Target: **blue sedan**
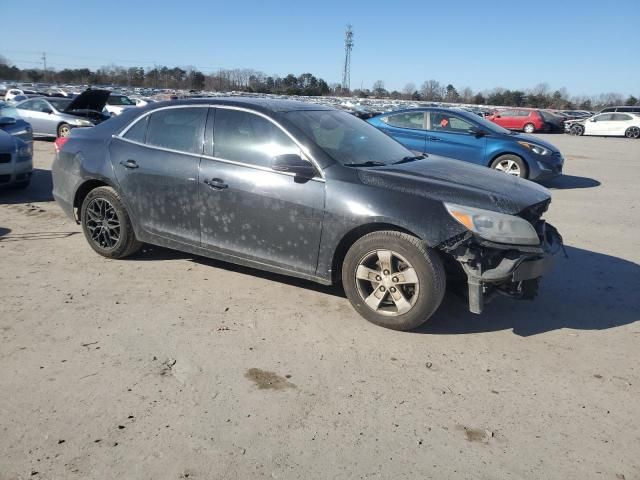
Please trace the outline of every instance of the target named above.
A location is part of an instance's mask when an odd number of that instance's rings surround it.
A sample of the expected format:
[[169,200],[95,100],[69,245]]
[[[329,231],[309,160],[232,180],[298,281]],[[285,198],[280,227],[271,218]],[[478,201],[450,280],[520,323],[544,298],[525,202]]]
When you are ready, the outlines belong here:
[[509,131],[483,118],[466,111],[442,108],[420,108],[390,112],[372,118],[367,121],[401,143],[412,151],[423,153],[439,155],[490,167],[508,174],[537,181],[549,179],[561,174],[564,160],[560,152],[555,146],[536,137]]

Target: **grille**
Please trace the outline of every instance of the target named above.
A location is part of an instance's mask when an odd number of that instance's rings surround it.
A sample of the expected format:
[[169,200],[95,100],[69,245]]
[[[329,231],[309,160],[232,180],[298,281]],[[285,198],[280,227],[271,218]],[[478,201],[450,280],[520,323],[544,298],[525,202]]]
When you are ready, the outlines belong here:
[[3,153],[4,154],[0,154],[0,164],[5,163],[10,163],[12,158],[11,154]]

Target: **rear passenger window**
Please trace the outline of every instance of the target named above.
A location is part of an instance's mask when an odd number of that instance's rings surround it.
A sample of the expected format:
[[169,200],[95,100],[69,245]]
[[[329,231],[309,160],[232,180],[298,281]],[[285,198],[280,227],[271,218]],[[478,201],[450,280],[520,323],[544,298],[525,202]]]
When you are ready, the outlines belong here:
[[138,121],[125,133],[124,138],[141,143],[145,142],[147,128],[149,116],[145,116],[145,117]]
[[235,110],[221,108],[216,110],[214,130],[214,156],[222,159],[231,160],[263,167],[271,167],[273,157],[285,154],[300,154],[300,149],[281,129],[266,119],[251,113]]
[[424,129],[424,112],[413,112],[411,113],[403,113],[389,116],[384,118],[385,123],[392,126],[401,128],[420,129]]
[[173,108],[157,111],[149,116],[146,140],[146,144],[194,154],[202,154],[204,138],[204,130],[208,108],[186,107],[184,108]]

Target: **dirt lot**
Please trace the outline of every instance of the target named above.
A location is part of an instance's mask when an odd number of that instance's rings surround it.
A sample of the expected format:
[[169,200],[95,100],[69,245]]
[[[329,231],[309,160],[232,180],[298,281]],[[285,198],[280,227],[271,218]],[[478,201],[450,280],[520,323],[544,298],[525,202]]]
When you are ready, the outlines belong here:
[[640,140],[548,136],[566,153],[566,175],[553,189],[553,204],[546,217],[564,234],[569,260],[559,259],[556,270],[544,280],[539,297],[532,303],[499,298],[490,304],[482,316],[473,316],[457,296],[448,296],[433,320],[418,332],[402,333],[375,327],[358,316],[339,292],[304,282],[153,247],[127,261],[107,261],[89,248],[76,224],[66,218],[52,200],[50,169],[54,145],[36,141],[36,179],[26,192],[0,192],[0,338],[0,478],[87,479],[412,478],[640,479],[640,218]]

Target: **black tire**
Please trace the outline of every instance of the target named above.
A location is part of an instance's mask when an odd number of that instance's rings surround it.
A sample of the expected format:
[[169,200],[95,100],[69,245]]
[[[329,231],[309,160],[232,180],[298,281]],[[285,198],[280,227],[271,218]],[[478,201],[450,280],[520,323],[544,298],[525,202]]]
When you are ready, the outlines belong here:
[[633,126],[628,128],[625,132],[625,137],[635,139],[640,138],[640,128],[635,126]]
[[70,134],[71,129],[70,125],[66,123],[62,123],[58,126],[57,131],[57,138],[66,137]]
[[[82,204],[80,217],[84,234],[90,246],[98,253],[106,258],[120,259],[132,255],[141,248],[142,243],[137,240],[128,214],[117,192],[110,187],[98,187],[88,193]],[[115,215],[119,224],[117,240],[109,235],[110,240],[114,240],[112,245],[106,242],[103,236],[95,234],[97,227],[91,213],[96,206],[106,203],[111,206],[110,215]]]
[[[413,329],[425,323],[439,307],[445,293],[446,281],[444,267],[438,255],[427,247],[417,238],[411,235],[395,231],[379,231],[365,235],[354,243],[346,254],[342,269],[342,281],[346,295],[358,313],[370,322],[386,328],[403,331]],[[392,275],[397,280],[397,276],[402,276],[401,263],[398,257],[402,257],[413,270],[418,281],[418,286],[408,286],[415,293],[411,296],[412,306],[404,313],[392,312],[383,313],[383,309],[375,310],[365,303],[365,296],[362,292],[362,286],[359,282],[368,282],[356,279],[356,274],[364,259],[379,251],[391,251],[396,257],[397,274],[392,267],[385,280],[391,282]],[[382,295],[392,310],[397,303],[393,300],[391,291],[395,291],[393,286]],[[398,285],[398,290],[402,290],[401,297],[407,299],[408,295],[405,286]],[[382,288],[382,282],[376,287],[371,284],[372,292]],[[384,301],[379,304],[384,307]]]
[[576,136],[582,136],[584,133],[584,127],[581,125],[572,125],[569,130],[570,134]]
[[535,131],[535,125],[531,123],[528,123],[524,125],[523,130],[526,133],[534,133]]
[[510,154],[506,154],[498,157],[491,163],[490,167],[495,170],[501,171],[516,176],[516,175],[508,172],[499,167],[503,166],[506,163],[512,162],[516,164],[518,169],[519,174],[517,176],[521,178],[528,178],[528,168],[526,164],[522,158],[516,155]]

